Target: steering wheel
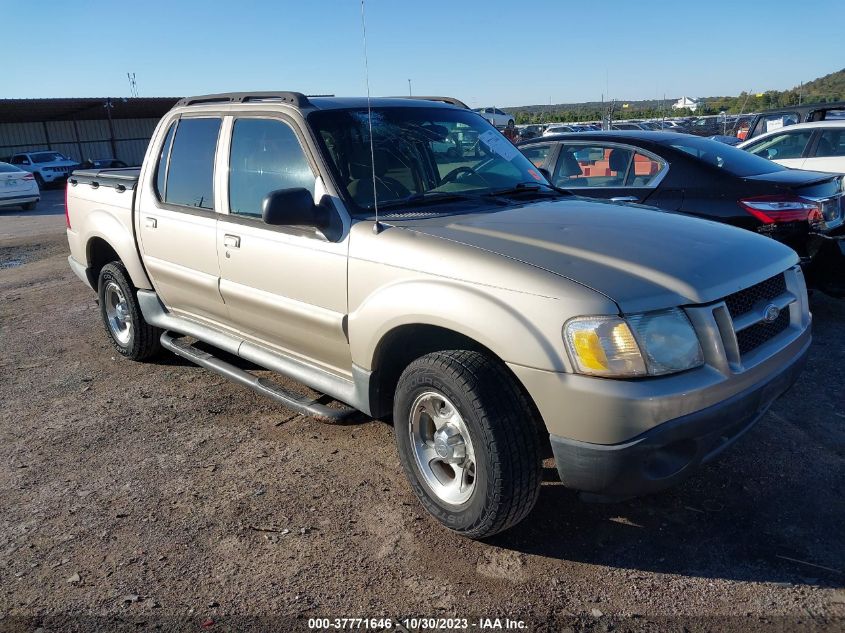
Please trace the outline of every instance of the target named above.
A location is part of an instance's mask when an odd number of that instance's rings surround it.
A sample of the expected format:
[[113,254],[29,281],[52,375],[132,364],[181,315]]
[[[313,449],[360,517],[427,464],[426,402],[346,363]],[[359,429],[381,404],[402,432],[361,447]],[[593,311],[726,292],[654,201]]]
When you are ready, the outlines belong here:
[[464,173],[468,173],[472,175],[478,175],[477,171],[471,167],[463,165],[454,169],[445,175],[441,180],[441,184],[443,184],[454,181],[460,174]]

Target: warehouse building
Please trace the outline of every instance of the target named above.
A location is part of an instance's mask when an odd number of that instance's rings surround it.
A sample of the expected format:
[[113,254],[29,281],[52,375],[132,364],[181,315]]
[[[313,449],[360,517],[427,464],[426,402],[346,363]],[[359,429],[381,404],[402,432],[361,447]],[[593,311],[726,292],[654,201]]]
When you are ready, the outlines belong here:
[[58,98],[54,99],[0,99],[0,162],[16,153],[37,150],[55,150],[79,162],[89,159],[115,158],[131,165],[140,165],[158,120],[177,102],[178,98]]

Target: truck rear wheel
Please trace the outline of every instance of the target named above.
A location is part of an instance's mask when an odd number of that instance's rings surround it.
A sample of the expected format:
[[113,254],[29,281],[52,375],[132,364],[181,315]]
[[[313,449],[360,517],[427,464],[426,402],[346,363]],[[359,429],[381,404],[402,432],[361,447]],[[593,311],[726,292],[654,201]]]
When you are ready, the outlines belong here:
[[510,528],[525,518],[535,504],[540,491],[542,460],[533,413],[521,390],[501,364],[479,352],[458,350],[431,353],[412,362],[402,374],[397,385],[394,403],[394,432],[401,463],[415,493],[430,514],[448,528],[471,538],[484,538]]
[[144,319],[137,301],[136,291],[124,266],[119,262],[111,262],[103,267],[99,274],[98,291],[101,317],[107,334],[116,350],[122,355],[132,360],[140,361],[153,357],[161,350],[160,342],[161,330],[148,324]]

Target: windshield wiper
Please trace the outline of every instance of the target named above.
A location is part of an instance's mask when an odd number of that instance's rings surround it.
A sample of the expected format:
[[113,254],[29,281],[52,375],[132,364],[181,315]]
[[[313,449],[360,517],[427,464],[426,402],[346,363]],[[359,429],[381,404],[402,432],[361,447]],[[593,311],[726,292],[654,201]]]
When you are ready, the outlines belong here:
[[381,208],[390,208],[408,206],[421,206],[433,203],[449,202],[456,201],[473,201],[477,202],[481,200],[481,196],[467,194],[446,192],[428,191],[427,192],[417,193],[400,200],[395,200],[378,205]]
[[564,195],[574,195],[570,191],[552,185],[548,183],[538,182],[522,182],[511,187],[492,191],[483,195],[490,196],[503,196],[519,194],[531,192],[539,192],[541,187],[546,187],[549,193],[553,192]]

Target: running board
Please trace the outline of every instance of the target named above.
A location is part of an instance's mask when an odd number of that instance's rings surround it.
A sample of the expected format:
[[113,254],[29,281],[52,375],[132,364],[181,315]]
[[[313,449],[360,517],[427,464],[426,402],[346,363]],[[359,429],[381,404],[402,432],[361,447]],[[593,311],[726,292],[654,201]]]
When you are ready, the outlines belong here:
[[319,401],[323,398],[312,400],[288,391],[282,387],[267,380],[256,376],[195,347],[183,339],[174,337],[170,332],[165,331],[160,338],[162,346],[175,354],[204,368],[218,373],[231,380],[274,400],[286,407],[304,415],[326,418],[334,422],[341,422],[357,411],[352,407],[332,408]]

